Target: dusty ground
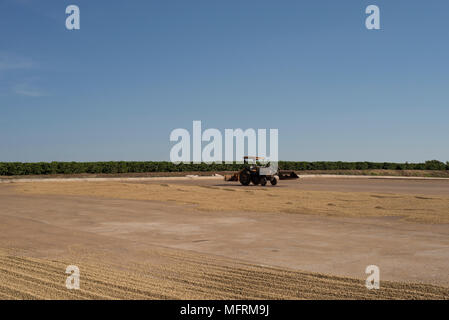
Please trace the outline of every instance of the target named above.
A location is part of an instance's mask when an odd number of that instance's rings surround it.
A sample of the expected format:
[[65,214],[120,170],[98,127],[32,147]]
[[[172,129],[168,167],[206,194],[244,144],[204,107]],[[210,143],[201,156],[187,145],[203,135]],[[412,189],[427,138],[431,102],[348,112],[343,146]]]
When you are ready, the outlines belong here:
[[[153,172],[131,173],[111,173],[107,174],[99,173],[95,174],[91,173],[69,174],[30,175],[0,176],[0,181],[15,179],[42,179],[65,178],[104,178],[119,177],[123,178],[128,177],[183,177],[187,175],[191,175],[210,176],[216,174],[224,175],[227,174],[233,174],[235,171],[194,171],[190,172]],[[340,175],[345,176],[349,175],[376,176],[416,177],[434,177],[449,178],[449,170],[394,170],[372,169],[370,170],[305,170],[295,171],[299,175]]]
[[227,183],[218,179],[196,180],[174,180],[147,182],[114,182],[101,181],[37,182],[13,183],[14,190],[20,193],[42,195],[49,194],[58,195],[91,196],[106,198],[176,202],[181,205],[194,205],[198,209],[204,211],[236,211],[301,214],[352,217],[366,217],[375,216],[398,217],[410,221],[433,223],[449,223],[449,180],[437,181],[427,181],[377,180],[367,180],[337,179],[341,181],[331,181],[329,187],[320,179],[304,179],[300,181],[284,181],[281,185],[274,187],[244,187],[237,183]]
[[[392,181],[360,179],[304,179],[300,181],[282,182],[277,188],[245,187],[217,180],[163,181],[139,183],[103,182],[65,182],[19,183],[0,185],[0,297],[7,298],[287,298],[449,298],[449,227],[447,223],[449,190],[447,181]],[[76,263],[81,269],[82,290],[74,292],[65,289],[65,266]],[[379,265],[381,272],[381,291],[369,291],[364,287],[365,267],[371,264]],[[229,210],[220,211],[225,204]]]

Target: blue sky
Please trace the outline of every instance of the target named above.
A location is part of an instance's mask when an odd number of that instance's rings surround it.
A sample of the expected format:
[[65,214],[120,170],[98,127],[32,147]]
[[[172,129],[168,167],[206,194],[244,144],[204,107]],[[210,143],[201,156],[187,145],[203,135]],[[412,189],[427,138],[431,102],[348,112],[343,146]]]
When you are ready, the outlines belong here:
[[[449,160],[448,126],[449,112],[449,2],[445,0],[421,1],[402,0],[338,1],[332,0],[298,1],[235,0],[123,1],[2,0],[0,6],[0,161],[85,161],[118,160],[168,160],[171,146],[168,136],[175,127],[191,130],[192,120],[201,120],[204,128],[279,128],[280,160],[400,161]],[[79,5],[81,13],[81,30],[69,31],[65,28],[65,7],[70,4]],[[381,12],[381,31],[365,29],[365,8],[371,4],[379,5]]]

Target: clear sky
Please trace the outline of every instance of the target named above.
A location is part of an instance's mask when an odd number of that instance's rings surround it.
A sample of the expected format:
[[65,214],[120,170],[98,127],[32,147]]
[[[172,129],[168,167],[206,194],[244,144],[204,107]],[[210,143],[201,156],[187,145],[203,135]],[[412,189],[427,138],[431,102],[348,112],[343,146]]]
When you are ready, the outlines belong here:
[[[201,120],[204,128],[279,128],[280,160],[404,161],[449,160],[449,0],[418,1],[412,0],[307,0],[178,0],[113,0],[0,0],[0,161],[86,161],[119,160],[168,160],[171,145],[168,137],[174,128],[192,129],[192,120]],[[70,31],[65,28],[65,7],[70,4],[78,5],[81,12],[81,30]],[[365,25],[365,9],[370,4],[379,5],[381,12],[381,30],[366,30]]]

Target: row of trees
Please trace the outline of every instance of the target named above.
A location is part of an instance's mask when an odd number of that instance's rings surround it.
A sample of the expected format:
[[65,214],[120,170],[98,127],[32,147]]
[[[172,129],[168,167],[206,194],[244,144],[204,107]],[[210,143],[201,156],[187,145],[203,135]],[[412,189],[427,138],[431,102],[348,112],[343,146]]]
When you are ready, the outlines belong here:
[[385,162],[381,163],[375,162],[280,162],[280,166],[282,169],[295,170],[369,170],[373,169],[396,170],[449,170],[449,162],[444,163],[437,160],[431,160],[424,163],[395,163]]
[[[144,162],[128,161],[118,161],[114,162],[47,162],[31,163],[9,162],[0,162],[0,175],[4,176],[17,175],[37,175],[60,174],[101,173],[109,174],[120,173],[166,172],[208,171],[233,171],[241,169],[243,164],[227,164],[223,163],[207,164],[203,163],[199,164],[174,164],[170,162],[158,161],[160,162],[148,161]],[[355,162],[312,162],[280,161],[279,164],[280,169],[287,170],[361,170],[377,169],[400,170],[449,170],[449,162],[444,163],[436,160],[431,160],[424,163],[397,163]]]

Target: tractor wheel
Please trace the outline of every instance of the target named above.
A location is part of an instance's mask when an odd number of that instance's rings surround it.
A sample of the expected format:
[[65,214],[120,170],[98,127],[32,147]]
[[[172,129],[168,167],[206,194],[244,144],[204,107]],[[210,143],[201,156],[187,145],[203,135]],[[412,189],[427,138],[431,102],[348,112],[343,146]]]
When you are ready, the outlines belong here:
[[239,176],[239,180],[242,185],[247,186],[250,184],[251,180],[250,173],[246,171],[242,171]]
[[258,174],[255,174],[251,175],[251,182],[255,185],[256,185],[260,184],[261,178]]
[[277,185],[279,178],[278,176],[273,176],[271,180],[270,179],[270,183],[274,186]]
[[260,184],[261,186],[265,186],[267,184],[267,180],[265,176],[264,176],[260,178]]

